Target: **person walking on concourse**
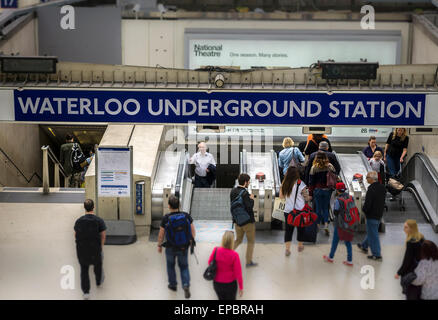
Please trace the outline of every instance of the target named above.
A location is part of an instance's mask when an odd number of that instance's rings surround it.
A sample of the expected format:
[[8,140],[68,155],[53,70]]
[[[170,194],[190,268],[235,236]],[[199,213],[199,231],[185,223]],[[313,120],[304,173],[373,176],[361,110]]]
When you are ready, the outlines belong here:
[[378,182],[378,174],[374,170],[367,173],[366,179],[369,184],[366,195],[365,202],[362,209],[366,217],[366,224],[367,234],[365,240],[361,243],[357,244],[358,248],[364,253],[368,254],[368,247],[370,247],[372,255],[368,255],[369,259],[380,261],[382,260],[380,242],[378,232],[380,222],[383,216],[385,201],[385,197],[386,191],[384,186]]
[[96,284],[98,288],[101,286],[104,280],[103,263],[103,249],[106,237],[106,227],[104,220],[94,214],[94,202],[90,199],[86,199],[84,202],[85,215],[76,220],[74,227],[76,242],[77,255],[81,269],[81,287],[84,299],[89,299],[90,286],[89,271],[89,266],[94,264],[94,271],[96,280]]
[[[190,245],[195,238],[195,229],[192,218],[188,213],[179,211],[180,201],[175,195],[171,195],[168,201],[169,213],[164,216],[161,222],[158,238],[158,252],[162,253],[162,247],[165,247],[166,260],[168,279],[168,288],[173,291],[177,291],[177,281],[175,269],[175,263],[177,258],[181,276],[182,286],[185,294],[185,298],[189,299],[191,295],[189,290],[190,284],[190,277],[188,261],[188,253]],[[166,242],[164,243],[164,236],[166,236]]]
[[245,209],[249,216],[249,220],[246,224],[239,226],[235,223],[236,237],[236,241],[233,249],[236,250],[238,246],[242,243],[245,233],[247,238],[246,263],[246,267],[253,267],[259,265],[252,260],[255,243],[255,234],[256,230],[255,225],[255,221],[253,209],[254,203],[254,196],[247,191],[250,181],[250,177],[247,173],[243,173],[238,176],[238,181],[239,185],[237,187],[233,188],[230,194],[230,200],[231,204],[242,192],[242,198]]
[[234,231],[225,231],[224,236],[223,234],[221,247],[215,247],[209,258],[208,263],[209,264],[215,259],[217,267],[216,274],[213,283],[214,289],[220,301],[221,300],[236,300],[237,287],[239,287],[239,296],[243,296],[243,284],[241,264],[238,253],[233,250],[234,242]]

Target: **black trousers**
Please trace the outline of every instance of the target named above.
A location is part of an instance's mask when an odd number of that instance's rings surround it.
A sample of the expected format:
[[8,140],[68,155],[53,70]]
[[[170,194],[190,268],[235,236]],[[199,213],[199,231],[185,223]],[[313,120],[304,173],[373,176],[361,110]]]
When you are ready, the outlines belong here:
[[[287,223],[287,218],[288,214],[286,213],[284,213],[285,217],[285,227],[284,242],[291,242],[292,240],[293,235],[295,227]],[[299,237],[300,238],[304,231],[304,228],[297,227],[297,241]]]
[[206,177],[202,177],[195,174],[195,188],[210,188],[210,185]]
[[421,296],[421,292],[422,288],[421,286],[417,286],[410,284],[407,289],[406,295],[406,299],[409,300],[420,300]]
[[236,300],[237,286],[237,281],[234,281],[230,283],[221,283],[214,281],[213,283],[214,289],[220,301],[221,300]]
[[[90,289],[89,267],[92,264],[84,264],[80,263],[81,269],[81,288],[84,294],[89,293]],[[103,272],[103,261],[101,260],[93,264],[94,266],[94,272],[96,281],[96,285],[100,285],[102,280]]]

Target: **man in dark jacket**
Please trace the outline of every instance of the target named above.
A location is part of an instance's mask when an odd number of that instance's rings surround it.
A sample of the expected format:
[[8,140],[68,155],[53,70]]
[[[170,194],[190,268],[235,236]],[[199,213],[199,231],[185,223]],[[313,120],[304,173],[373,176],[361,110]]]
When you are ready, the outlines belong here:
[[365,253],[368,253],[368,246],[370,247],[372,255],[367,256],[370,259],[380,261],[382,260],[380,243],[379,239],[378,230],[383,214],[385,202],[385,197],[386,191],[384,186],[378,182],[378,174],[374,170],[367,173],[366,179],[369,185],[366,195],[365,202],[362,209],[366,217],[367,231],[367,235],[364,241],[357,246]]
[[[340,171],[340,165],[336,158],[335,154],[329,151],[329,146],[328,142],[322,140],[319,144],[319,149],[320,151],[324,151],[326,153],[330,163],[334,166],[336,173],[336,175],[339,175]],[[307,165],[305,169],[305,177],[304,181],[308,186],[309,178],[309,174],[314,160],[318,152],[313,152],[310,156],[308,160]]]
[[255,221],[253,209],[254,203],[254,196],[249,194],[249,193],[246,189],[249,185],[250,181],[250,177],[247,173],[243,173],[239,175],[238,180],[239,185],[231,191],[230,196],[230,202],[233,202],[239,195],[243,190],[242,198],[245,209],[248,214],[250,218],[249,222],[241,226],[235,224],[236,236],[236,240],[234,246],[234,250],[242,243],[245,233],[247,238],[246,263],[246,267],[257,266],[257,263],[253,262],[252,258],[255,244]]

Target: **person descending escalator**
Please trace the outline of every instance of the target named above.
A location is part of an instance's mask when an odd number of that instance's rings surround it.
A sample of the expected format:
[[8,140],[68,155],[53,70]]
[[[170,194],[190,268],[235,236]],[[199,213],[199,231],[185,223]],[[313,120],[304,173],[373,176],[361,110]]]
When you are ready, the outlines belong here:
[[335,169],[336,176],[337,175],[339,175],[341,168],[339,163],[334,153],[330,151],[329,150],[329,143],[326,141],[321,141],[319,144],[319,150],[313,153],[312,153],[308,159],[307,165],[305,169],[304,177],[304,181],[308,184],[309,182],[309,178],[310,170],[313,164],[313,162],[318,152],[318,151],[322,151],[325,152],[328,158],[330,163],[332,164]]
[[87,164],[85,155],[83,153],[79,144],[74,142],[74,137],[68,133],[66,136],[66,143],[62,144],[60,150],[60,162],[63,168],[66,175],[65,179],[67,179],[67,184],[69,188],[79,188],[81,184],[81,173],[83,169]]
[[385,184],[385,164],[381,157],[383,157],[381,152],[379,151],[375,151],[372,158],[369,159],[369,163],[372,170],[376,171],[378,173],[378,177],[379,183],[384,184]]

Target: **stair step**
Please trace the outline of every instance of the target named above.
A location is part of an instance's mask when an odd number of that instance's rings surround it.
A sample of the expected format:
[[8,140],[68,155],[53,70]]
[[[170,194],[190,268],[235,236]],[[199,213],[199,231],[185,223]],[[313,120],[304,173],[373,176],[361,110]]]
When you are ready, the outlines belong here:
[[191,214],[193,219],[204,220],[230,220],[231,218],[229,209],[230,207],[230,201],[229,196],[232,189],[230,188],[195,188],[193,192],[192,202],[191,207]]

